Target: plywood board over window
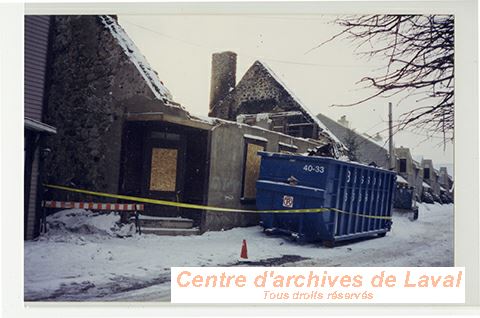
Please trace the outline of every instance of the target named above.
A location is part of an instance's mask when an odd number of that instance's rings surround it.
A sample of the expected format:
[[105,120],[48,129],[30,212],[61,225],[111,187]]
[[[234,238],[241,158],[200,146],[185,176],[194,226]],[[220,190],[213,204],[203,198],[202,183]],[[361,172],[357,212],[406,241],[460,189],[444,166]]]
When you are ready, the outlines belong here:
[[247,199],[254,199],[256,196],[256,182],[259,176],[261,157],[256,154],[260,151],[265,151],[265,146],[252,143],[247,143],[246,155],[245,160],[244,181],[244,185],[243,197]]
[[158,148],[153,148],[152,151],[151,163],[150,184],[150,190],[155,191],[174,192],[176,189],[177,165],[178,149]]

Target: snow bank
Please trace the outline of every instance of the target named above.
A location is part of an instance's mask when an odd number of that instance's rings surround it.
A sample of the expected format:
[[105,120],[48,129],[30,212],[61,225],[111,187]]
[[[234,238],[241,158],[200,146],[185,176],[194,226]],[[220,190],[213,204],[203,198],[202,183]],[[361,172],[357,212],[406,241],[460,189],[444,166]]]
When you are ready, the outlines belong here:
[[77,238],[81,241],[85,239],[85,235],[93,235],[95,238],[100,237],[122,237],[134,234],[135,232],[134,224],[127,224],[123,225],[119,223],[120,219],[120,215],[114,212],[108,213],[101,213],[89,211],[82,209],[68,209],[53,214],[47,217],[47,222],[49,231],[44,235],[40,237],[40,240],[49,240],[62,241],[62,237],[66,240],[72,240],[72,234],[78,234]]

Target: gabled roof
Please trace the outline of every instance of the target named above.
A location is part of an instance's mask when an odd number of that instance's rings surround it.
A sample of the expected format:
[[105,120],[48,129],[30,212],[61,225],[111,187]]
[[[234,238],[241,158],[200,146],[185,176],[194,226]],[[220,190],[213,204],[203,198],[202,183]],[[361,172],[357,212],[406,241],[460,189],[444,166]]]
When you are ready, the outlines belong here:
[[397,177],[396,182],[399,183],[408,184],[407,180],[404,179],[401,175],[397,174]]
[[319,129],[323,132],[334,141],[340,145],[345,147],[341,140],[332,132],[328,129],[326,125],[312,113],[304,103],[300,101],[300,100],[290,89],[265,62],[257,60],[254,64],[256,64],[260,66],[268,72],[271,76],[287,93],[298,105],[304,112],[306,116],[316,124],[318,125]]
[[353,130],[344,126],[328,117],[322,114],[317,114],[318,117],[328,128],[331,131],[337,136],[345,143],[349,136],[355,136],[358,140],[359,147],[358,152],[361,161],[366,163],[375,162],[376,164],[385,168],[388,168],[388,151],[378,143],[363,135],[359,134]]
[[371,142],[376,144],[380,147],[388,151],[388,139],[385,141],[380,141],[376,140],[371,136],[365,133],[361,135]]
[[415,168],[420,169],[421,169],[421,165],[417,160],[413,159],[412,158],[412,162],[415,167]]
[[[170,92],[163,84],[144,56],[141,53],[137,47],[128,35],[113,17],[108,15],[100,16],[100,20],[104,27],[109,30],[112,36],[116,39],[126,55],[135,66],[151,90],[156,99],[159,99],[172,106],[173,99]],[[174,103],[175,107],[179,107],[179,104]]]
[[428,184],[424,181],[423,180],[422,185],[423,187],[427,188],[431,188],[429,184]]

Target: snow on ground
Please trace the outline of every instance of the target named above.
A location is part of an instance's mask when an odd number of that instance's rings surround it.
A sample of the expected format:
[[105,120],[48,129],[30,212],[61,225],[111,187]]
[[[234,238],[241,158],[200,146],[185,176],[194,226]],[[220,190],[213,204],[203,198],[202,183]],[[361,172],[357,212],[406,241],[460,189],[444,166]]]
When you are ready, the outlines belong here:
[[[243,238],[247,240],[249,260],[254,261],[268,260],[264,264],[287,266],[453,266],[453,205],[420,204],[419,220],[412,222],[406,216],[394,215],[392,230],[386,237],[360,240],[332,248],[325,248],[318,244],[299,245],[284,238],[266,236],[260,227],[238,228],[221,232],[208,232],[200,236],[160,236],[135,234],[132,227],[116,225],[120,216],[113,214],[100,214],[82,210],[65,210],[48,217],[51,231],[38,239],[24,242],[25,270],[24,292],[25,300],[88,300],[92,301],[105,300],[169,300],[170,286],[170,266],[224,266],[237,265]],[[269,263],[268,259],[296,259],[283,255],[298,256],[299,261],[287,263],[275,262]]]

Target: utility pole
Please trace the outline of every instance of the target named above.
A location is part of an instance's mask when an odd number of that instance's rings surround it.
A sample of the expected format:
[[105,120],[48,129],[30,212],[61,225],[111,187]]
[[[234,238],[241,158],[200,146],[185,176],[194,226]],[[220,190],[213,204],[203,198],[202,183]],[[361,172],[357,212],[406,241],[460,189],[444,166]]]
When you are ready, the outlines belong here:
[[392,113],[392,104],[393,103],[389,102],[389,162],[390,170],[395,170],[396,165],[394,152],[393,137],[393,132]]

